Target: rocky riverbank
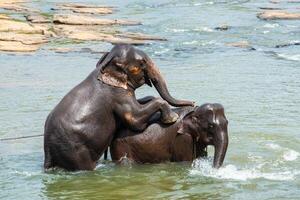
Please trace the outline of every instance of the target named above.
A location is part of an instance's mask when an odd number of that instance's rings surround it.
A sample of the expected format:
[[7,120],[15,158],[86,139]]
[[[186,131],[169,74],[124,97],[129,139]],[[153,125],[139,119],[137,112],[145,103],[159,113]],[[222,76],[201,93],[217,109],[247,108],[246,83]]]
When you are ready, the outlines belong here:
[[[115,7],[103,5],[93,5],[74,3],[62,3],[53,5],[46,13],[32,6],[31,1],[21,0],[0,0],[0,51],[13,52],[34,52],[42,48],[47,49],[47,44],[58,41],[65,40],[83,43],[89,41],[96,41],[100,42],[133,44],[138,45],[147,44],[154,41],[164,41],[167,39],[156,36],[149,35],[141,33],[123,32],[119,26],[138,26],[142,24],[140,21],[124,19],[116,19],[106,18],[106,15],[112,14],[117,11]],[[66,52],[68,48],[64,48]],[[50,50],[55,48],[48,48]],[[61,49],[64,47],[58,47]]]

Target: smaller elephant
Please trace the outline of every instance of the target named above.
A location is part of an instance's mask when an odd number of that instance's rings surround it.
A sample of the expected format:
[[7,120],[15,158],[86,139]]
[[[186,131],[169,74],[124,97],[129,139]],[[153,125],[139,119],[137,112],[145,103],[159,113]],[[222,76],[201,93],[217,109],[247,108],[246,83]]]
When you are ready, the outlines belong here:
[[[213,145],[215,150],[214,153],[213,167],[218,168],[223,164],[228,144],[228,133],[227,128],[228,122],[225,116],[223,106],[220,104],[205,104],[201,106],[177,108],[173,110],[180,116],[177,122],[171,125],[166,125],[159,122],[155,122],[145,129],[142,133],[138,134],[128,129],[123,129],[118,132],[116,137],[113,141],[110,150],[111,156],[113,161],[121,163],[123,160],[138,163],[158,163],[166,161],[176,162],[185,161],[191,161],[196,158],[208,156],[207,155],[206,149],[208,145]],[[159,116],[155,116],[157,121]]]

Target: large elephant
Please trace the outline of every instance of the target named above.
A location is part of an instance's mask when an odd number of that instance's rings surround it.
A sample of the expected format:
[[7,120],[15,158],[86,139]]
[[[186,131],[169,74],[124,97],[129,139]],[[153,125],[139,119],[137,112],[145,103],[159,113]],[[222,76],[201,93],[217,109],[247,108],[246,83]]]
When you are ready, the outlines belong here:
[[165,161],[177,162],[182,161],[191,161],[196,158],[207,156],[207,152],[206,149],[208,145],[213,145],[215,150],[214,153],[213,167],[218,168],[223,164],[228,144],[228,135],[227,128],[228,122],[225,116],[223,106],[219,104],[205,104],[199,107],[186,107],[173,109],[175,112],[179,114],[180,118],[177,122],[171,125],[166,125],[159,123],[154,123],[149,126],[142,133],[138,134],[128,129],[122,129],[115,135],[117,136],[113,141],[110,150],[111,156],[113,161],[121,163],[124,161],[128,162],[145,163],[157,163]]
[[[169,93],[165,82],[158,69],[147,55],[142,51],[137,49],[130,45],[116,45],[110,52],[105,54],[99,61],[95,70],[91,72],[85,80],[75,87],[65,96],[48,116],[45,124],[44,139],[44,151],[45,155],[44,168],[60,167],[69,170],[90,170],[94,169],[97,161],[110,144],[117,129],[121,125],[130,129],[141,131],[147,127],[149,118],[158,111],[162,113],[161,121],[164,123],[172,123],[177,120],[178,115],[170,109],[169,105],[178,106],[193,105],[193,102],[174,99]],[[153,84],[161,96],[165,101],[160,98],[144,98],[137,101],[134,90],[145,83],[149,85]]]

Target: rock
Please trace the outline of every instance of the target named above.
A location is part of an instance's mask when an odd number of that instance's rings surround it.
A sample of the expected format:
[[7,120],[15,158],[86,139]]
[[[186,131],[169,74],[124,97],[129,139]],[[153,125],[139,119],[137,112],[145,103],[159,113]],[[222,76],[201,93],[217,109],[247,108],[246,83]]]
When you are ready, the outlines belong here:
[[91,29],[89,26],[80,26],[60,25],[55,25],[54,28],[55,33],[70,39],[88,41],[100,41],[107,42],[115,44],[116,43],[132,44],[139,45],[146,44],[147,42],[143,40],[136,40],[128,38],[121,38],[117,36],[113,33],[104,33],[103,31],[99,31]]
[[231,26],[229,26],[225,24],[218,27],[213,28],[216,30],[225,31],[231,28],[229,27]]
[[28,45],[32,45],[46,43],[49,41],[42,35],[38,34],[24,34],[9,32],[0,32],[0,41],[17,41],[22,43],[23,44]]
[[18,52],[32,52],[37,51],[40,47],[40,45],[26,45],[18,41],[0,41],[0,51]]
[[27,0],[0,0],[0,3],[12,4],[19,3],[25,3],[29,1]]
[[10,17],[4,14],[0,14],[0,19],[10,19]]
[[103,19],[92,17],[81,15],[76,15],[60,14],[56,14],[55,16],[54,14],[53,22],[59,24],[79,25],[140,25],[141,23],[137,21],[125,20],[119,20],[107,19]]
[[35,24],[31,24],[31,25],[33,28],[41,30],[43,35],[47,36],[48,37],[57,37],[57,36],[53,31],[53,26],[52,24],[44,23],[33,23]]
[[157,36],[149,35],[140,33],[126,32],[127,33],[123,33],[115,34],[115,35],[122,38],[127,38],[139,40],[149,40],[164,41],[168,41],[166,40],[168,39]]
[[93,31],[89,31],[83,32],[78,31],[76,32],[72,32],[66,35],[68,38],[73,39],[79,40],[94,41],[99,41],[108,42],[113,44],[117,43],[130,44],[141,45],[146,43],[146,42],[142,40],[138,40],[119,38],[112,35],[101,33]]
[[254,48],[250,45],[248,41],[240,41],[238,42],[228,43],[225,45],[235,47],[244,48],[252,50],[255,50],[255,48]]
[[257,14],[257,17],[264,20],[295,20],[300,19],[300,13],[292,13],[284,11],[264,11],[264,12]]
[[72,3],[59,3],[56,5],[64,7],[83,8],[115,8],[112,6],[96,5],[88,4]]
[[97,14],[112,14],[113,12],[114,11],[110,8],[96,8],[90,7],[92,8],[86,7],[69,7],[59,6],[61,7],[53,8],[51,9],[54,10],[69,10],[75,13],[80,13]]
[[24,22],[11,20],[4,19],[0,19],[0,32],[10,32],[12,31],[18,33],[35,34],[43,34],[43,30],[37,27],[32,26],[29,24]]
[[259,9],[266,10],[283,10],[283,8],[269,7],[259,7]]
[[290,46],[299,45],[300,45],[300,41],[294,41],[287,44],[284,44],[276,45],[275,48],[281,48]]
[[42,15],[32,14],[27,15],[25,16],[26,20],[31,22],[32,23],[50,23],[51,21],[51,20]]
[[7,10],[9,10],[17,12],[30,12],[28,13],[40,12],[39,10],[23,6],[24,5],[15,4],[17,3],[0,2],[0,8]]

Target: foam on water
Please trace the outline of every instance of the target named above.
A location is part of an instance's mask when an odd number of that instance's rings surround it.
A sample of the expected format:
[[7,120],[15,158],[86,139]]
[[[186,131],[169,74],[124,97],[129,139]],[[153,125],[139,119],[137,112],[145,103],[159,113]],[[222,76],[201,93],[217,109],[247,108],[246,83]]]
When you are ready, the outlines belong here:
[[293,150],[288,150],[290,151],[284,152],[283,156],[284,160],[289,161],[293,161],[297,159],[299,155],[299,153]]
[[193,29],[193,31],[200,32],[214,32],[214,30],[208,27],[199,27],[201,28],[197,28]]
[[288,60],[296,61],[300,61],[300,54],[296,54],[292,55],[285,54],[281,53],[283,54],[277,54],[278,57],[281,58]]
[[279,27],[279,24],[276,23],[272,24],[268,23],[266,24],[262,27],[269,28],[274,28]]
[[267,143],[266,146],[271,149],[274,150],[279,151],[282,156],[283,160],[288,161],[293,161],[295,160],[299,157],[300,153],[292,149],[287,148],[283,147],[280,146],[280,145],[272,143]]
[[251,169],[239,169],[235,166],[230,164],[222,167],[220,169],[216,169],[212,167],[212,165],[211,161],[202,159],[196,159],[192,164],[192,168],[190,171],[190,175],[199,175],[207,177],[215,178],[220,179],[228,179],[244,181],[251,179],[257,179],[262,178],[270,180],[285,181],[294,180],[295,177],[300,174],[300,171],[292,171],[272,172],[268,173],[259,171],[259,166],[255,168],[255,167]]

